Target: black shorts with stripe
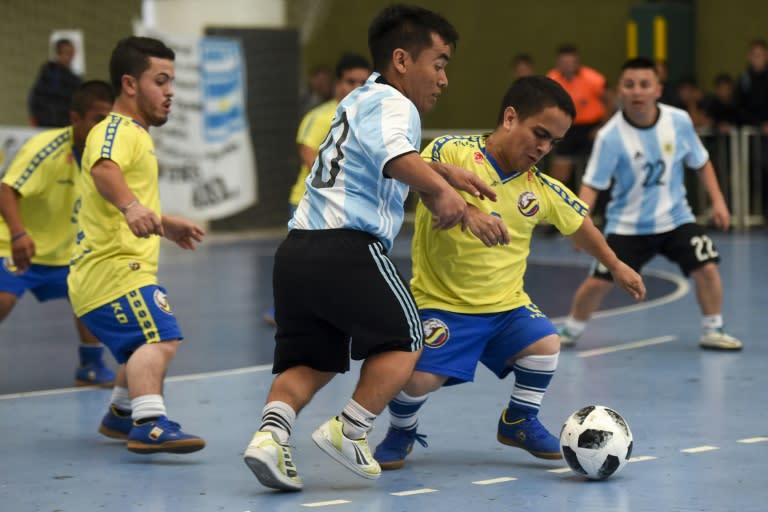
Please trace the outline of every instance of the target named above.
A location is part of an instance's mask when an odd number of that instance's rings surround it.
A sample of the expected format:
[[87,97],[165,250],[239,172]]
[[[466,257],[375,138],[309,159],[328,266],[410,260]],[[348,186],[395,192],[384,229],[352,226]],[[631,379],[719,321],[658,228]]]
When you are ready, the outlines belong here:
[[344,372],[349,369],[349,359],[361,360],[378,353],[395,350],[412,352],[420,349],[423,342],[423,331],[416,304],[402,276],[385,253],[384,246],[376,237],[362,231],[339,229],[335,230],[291,230],[276,252],[273,274],[273,284],[277,330],[273,372],[278,373],[295,366],[308,366],[319,371]]
[[[608,244],[616,254],[618,258],[638,272],[656,255],[660,254],[678,265],[687,278],[692,272],[710,262],[719,263],[719,255],[713,241],[706,233],[703,227],[694,223],[688,223],[679,226],[673,230],[665,233],[646,235],[625,235],[609,234],[606,238]],[[596,263],[591,274],[595,277],[607,280],[612,280],[612,276],[604,266]]]

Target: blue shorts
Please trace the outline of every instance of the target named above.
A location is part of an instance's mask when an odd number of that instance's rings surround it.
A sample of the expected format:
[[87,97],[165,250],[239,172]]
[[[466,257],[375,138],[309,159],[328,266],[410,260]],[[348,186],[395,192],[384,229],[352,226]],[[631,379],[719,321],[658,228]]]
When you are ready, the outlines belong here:
[[505,378],[512,368],[508,363],[510,359],[533,343],[549,335],[557,333],[557,329],[534,303],[506,312],[487,314],[462,314],[430,309],[420,310],[425,335],[424,348],[415,369],[449,377],[444,385],[451,385],[473,381],[478,361],[484,365],[501,379]]
[[100,306],[79,318],[93,334],[109,348],[117,362],[121,364],[125,363],[137,348],[145,344],[184,339],[168,302],[165,289],[156,285],[150,285],[132,291],[107,304]]
[[41,302],[54,299],[67,298],[67,279],[69,266],[53,266],[33,264],[27,270],[20,274],[15,274],[15,267],[9,257],[0,258],[0,291],[9,292],[20,298],[28,290]]

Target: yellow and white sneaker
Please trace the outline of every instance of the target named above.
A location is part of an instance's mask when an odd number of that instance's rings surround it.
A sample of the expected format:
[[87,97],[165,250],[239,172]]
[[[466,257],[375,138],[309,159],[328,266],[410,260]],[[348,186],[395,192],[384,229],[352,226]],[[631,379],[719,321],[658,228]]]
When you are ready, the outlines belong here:
[[703,334],[700,339],[699,346],[704,349],[728,351],[737,351],[743,348],[742,342],[734,337],[727,334],[720,329],[716,330],[710,331]]
[[361,477],[369,479],[378,479],[381,474],[381,467],[372,454],[369,447],[367,436],[357,440],[348,439],[343,433],[341,422],[336,416],[322,425],[312,434],[312,438],[319,448],[331,457]]
[[254,435],[244,454],[244,462],[249,467],[256,477],[264,486],[285,491],[299,491],[304,487],[292,458],[290,446],[279,443],[273,433],[268,431],[257,431]]

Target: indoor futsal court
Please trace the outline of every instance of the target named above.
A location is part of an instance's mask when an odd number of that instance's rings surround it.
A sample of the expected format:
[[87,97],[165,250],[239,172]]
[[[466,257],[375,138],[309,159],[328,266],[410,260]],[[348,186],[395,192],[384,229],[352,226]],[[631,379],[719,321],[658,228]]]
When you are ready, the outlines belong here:
[[[645,271],[649,299],[636,305],[615,290],[576,346],[561,353],[559,368],[541,409],[541,420],[555,433],[572,412],[590,403],[611,406],[626,418],[634,436],[633,457],[620,473],[602,482],[587,481],[571,472],[563,461],[546,461],[496,442],[496,423],[512,389],[513,380],[499,381],[481,366],[473,383],[436,391],[422,410],[420,431],[427,435],[428,449],[416,444],[403,469],[384,473],[377,482],[360,479],[321,452],[310,439],[311,431],[342,408],[352,391],[358,366],[333,380],[299,416],[292,439],[294,457],[305,486],[303,493],[281,493],[262,487],[242,461],[242,453],[260,422],[261,409],[271,380],[272,329],[262,321],[262,314],[271,303],[272,256],[280,237],[237,239],[213,236],[196,251],[187,253],[164,241],[159,275],[186,338],[170,368],[165,391],[169,415],[188,431],[206,438],[206,449],[190,455],[137,455],[95,432],[109,400],[110,390],[72,388],[77,342],[70,310],[65,302],[38,304],[27,295],[0,329],[0,434],[4,440],[0,448],[0,511],[247,512],[315,509],[340,511],[501,510],[572,511],[765,511],[768,479],[768,375],[765,371],[768,283],[765,266],[768,243],[764,231],[712,235],[722,256],[721,270],[725,293],[723,313],[728,331],[745,343],[741,353],[718,353],[698,349],[699,315],[693,288],[670,263],[657,257]],[[566,315],[573,291],[587,272],[588,257],[573,251],[567,239],[541,236],[534,239],[526,287],[536,304],[555,321]],[[402,271],[408,275],[408,236],[400,236],[393,254]],[[388,413],[378,419],[370,441],[374,447],[387,431]]]

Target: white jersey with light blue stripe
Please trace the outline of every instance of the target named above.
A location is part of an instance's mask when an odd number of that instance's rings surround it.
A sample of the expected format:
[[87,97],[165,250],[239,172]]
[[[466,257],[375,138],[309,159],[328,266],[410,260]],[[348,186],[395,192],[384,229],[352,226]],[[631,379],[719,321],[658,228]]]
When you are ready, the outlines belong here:
[[421,132],[420,118],[415,105],[395,88],[387,84],[379,74],[374,72],[363,85],[348,95],[338,106],[328,135],[322,144],[306,182],[307,188],[289,225],[290,229],[318,230],[346,228],[368,232],[377,237],[389,251],[401,227],[404,214],[404,203],[409,189],[408,185],[385,176],[383,170],[387,163],[398,156],[417,151],[420,146]]
[[696,221],[686,197],[684,182],[684,172],[686,168],[699,170],[708,162],[709,155],[695,131],[688,113],[683,110],[659,103],[659,116],[653,127],[639,128],[629,123],[619,110],[598,133],[582,182],[595,189],[604,190],[610,187],[613,177],[613,186],[606,212],[606,234],[639,235],[662,233],[670,231],[683,224]]

